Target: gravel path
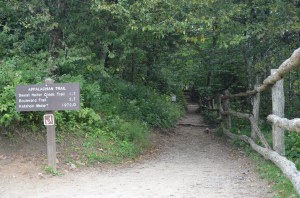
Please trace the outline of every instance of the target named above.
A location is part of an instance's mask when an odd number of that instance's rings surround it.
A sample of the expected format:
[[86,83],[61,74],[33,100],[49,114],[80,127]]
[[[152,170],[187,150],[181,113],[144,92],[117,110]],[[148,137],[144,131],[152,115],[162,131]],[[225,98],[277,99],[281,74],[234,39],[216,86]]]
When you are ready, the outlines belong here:
[[204,133],[204,127],[190,126],[187,124],[199,125],[203,124],[200,116],[194,113],[196,106],[190,105],[189,108],[190,113],[179,122],[186,125],[178,125],[175,129],[175,133],[164,139],[166,144],[163,148],[161,153],[153,159],[148,160],[125,167],[105,170],[87,169],[75,171],[70,171],[59,177],[46,177],[28,174],[34,166],[33,162],[26,162],[19,164],[21,171],[11,172],[12,169],[0,163],[0,198],[7,198],[93,198],[196,198],[268,198],[273,196],[266,182],[262,181],[253,171],[254,167],[244,154],[210,133]]

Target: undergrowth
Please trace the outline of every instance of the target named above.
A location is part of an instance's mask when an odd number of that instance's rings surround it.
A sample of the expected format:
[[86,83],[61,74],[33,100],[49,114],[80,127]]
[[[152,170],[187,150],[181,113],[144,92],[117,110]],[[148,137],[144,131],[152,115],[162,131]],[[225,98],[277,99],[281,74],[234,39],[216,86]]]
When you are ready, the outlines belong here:
[[[145,149],[149,145],[148,136],[151,128],[166,128],[171,127],[184,112],[184,101],[182,91],[174,88],[161,92],[152,88],[139,84],[132,84],[120,79],[99,74],[97,78],[82,75],[80,72],[71,74],[65,74],[53,77],[56,83],[79,82],[81,89],[81,109],[78,111],[59,111],[55,112],[57,134],[57,142],[63,142],[64,138],[75,135],[81,138],[82,140],[79,150],[77,145],[75,152],[80,153],[82,160],[89,164],[100,162],[118,163],[125,159],[131,159],[135,157]],[[4,60],[0,69],[0,136],[14,141],[19,127],[26,129],[26,131],[36,134],[45,131],[42,121],[44,112],[17,112],[15,98],[16,86],[22,84],[34,84],[43,83],[43,79],[48,74],[42,69],[38,69],[34,70],[35,76],[23,70],[19,70],[17,65],[22,65],[27,64],[30,69],[32,67],[24,57],[20,58],[16,58]],[[171,102],[171,95],[177,94],[177,103]]]
[[52,167],[48,166],[44,167],[44,169],[45,173],[50,175],[57,176],[61,176],[62,174],[60,171],[56,170]]

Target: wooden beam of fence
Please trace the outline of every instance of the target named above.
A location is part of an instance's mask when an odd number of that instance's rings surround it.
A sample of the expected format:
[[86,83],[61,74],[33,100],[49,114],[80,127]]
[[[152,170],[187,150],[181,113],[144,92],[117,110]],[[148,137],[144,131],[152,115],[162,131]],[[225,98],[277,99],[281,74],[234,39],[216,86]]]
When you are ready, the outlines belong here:
[[268,116],[267,115],[267,120],[271,122],[275,125],[279,127],[283,128],[290,131],[300,132],[300,118],[297,118],[290,120],[286,118],[282,118],[273,114],[272,114]]
[[222,114],[224,111],[223,112],[222,101],[220,93],[217,98],[218,108],[219,109],[218,116],[217,120],[221,122],[222,122]]
[[271,146],[270,146],[265,138],[265,137],[259,128],[256,122],[254,117],[252,116],[248,118],[250,119],[249,120],[251,124],[251,128],[254,134],[255,133],[259,138],[259,139],[261,142],[265,147],[266,148],[271,149]]
[[[253,102],[253,110],[252,108],[253,121],[258,127],[259,123],[259,118],[260,102],[260,94],[259,92],[252,98]],[[251,137],[254,141],[255,140],[257,139],[257,135],[256,131],[252,129],[251,133]],[[258,77],[257,80],[257,85],[256,83],[255,88],[259,87],[258,86]]]
[[216,108],[212,108],[208,106],[203,105],[199,105],[199,107],[202,107],[200,108],[206,109],[210,111],[218,111],[220,110]]
[[[223,106],[223,111],[226,111],[224,112],[228,111],[229,113],[230,109],[230,100],[228,99],[224,99],[222,103],[224,104],[222,104]],[[228,114],[225,116],[225,120],[224,120],[227,126],[227,128],[229,128],[230,129],[232,125],[231,122],[231,118],[230,114]],[[230,95],[230,92],[227,90],[226,89],[223,93],[226,95]]]
[[254,95],[259,92],[262,92],[267,90],[274,84],[278,81],[282,79],[288,72],[298,67],[300,67],[300,48],[299,48],[295,50],[289,59],[285,60],[280,66],[276,72],[268,77],[263,81],[263,85],[262,85],[258,87],[253,90],[251,90],[244,92],[230,95],[226,95],[222,96],[222,99],[226,99],[238,97],[245,97],[249,96]]
[[254,119],[253,115],[245,113],[236,112],[231,110],[232,111],[227,112],[223,112],[221,113],[225,115],[227,114],[231,114],[229,115],[235,116],[241,119],[244,119],[249,121],[251,125],[251,129],[259,138],[261,142],[266,148],[271,149],[270,145],[268,143],[263,134],[256,123],[255,119]]
[[230,110],[229,113],[229,114],[237,117],[243,119],[249,120],[249,118],[251,115],[252,114],[242,113]]
[[224,95],[223,94],[222,99],[229,99],[239,97],[246,97],[254,95],[257,93],[257,90],[250,90],[248,91],[239,93],[230,95]]
[[270,160],[279,167],[286,177],[291,181],[297,192],[300,196],[300,173],[297,169],[294,163],[290,161],[276,152],[267,148],[264,148],[258,145],[250,138],[244,135],[240,136],[232,133],[228,130],[224,128],[222,128],[225,134],[232,139],[236,138],[241,140],[249,144],[254,150],[262,155],[265,159],[269,159]]
[[300,48],[298,48],[298,49],[294,51],[290,58],[286,60],[281,64],[276,72],[268,77],[263,81],[263,84],[269,85],[273,85],[274,84],[281,79],[290,71],[300,66]]
[[[286,158],[283,156],[272,150],[271,150],[270,146],[264,148],[258,145],[249,137],[245,135],[237,135],[232,133],[228,130],[223,127],[222,128],[223,131],[229,138],[234,139],[238,139],[243,141],[249,144],[253,150],[254,150],[259,153],[266,159],[270,160],[278,167],[279,167],[284,174],[292,183],[298,194],[300,195],[300,173],[297,169],[294,163],[290,161]],[[254,120],[253,116],[252,119]]]

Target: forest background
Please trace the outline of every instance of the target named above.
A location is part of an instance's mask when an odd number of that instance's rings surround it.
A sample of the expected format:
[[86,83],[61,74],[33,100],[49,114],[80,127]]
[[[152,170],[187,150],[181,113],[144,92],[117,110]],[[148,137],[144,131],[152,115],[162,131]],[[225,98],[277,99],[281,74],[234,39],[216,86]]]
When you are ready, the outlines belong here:
[[[49,76],[57,82],[79,82],[81,86],[81,111],[56,111],[58,142],[63,142],[71,138],[77,141],[74,149],[85,163],[103,162],[118,162],[126,158],[133,158],[147,147],[149,131],[158,128],[167,128],[172,126],[184,112],[185,102],[183,91],[186,90],[192,93],[192,99],[196,101],[213,96],[227,89],[234,93],[251,89],[269,75],[271,68],[277,68],[300,44],[300,0],[193,0],[189,1],[169,0],[35,0],[20,1],[13,0],[1,0],[0,5],[0,136],[13,142],[15,138],[29,132],[35,137],[44,136],[42,122],[43,112],[31,112],[21,113],[16,111],[15,90],[18,84],[41,84]],[[300,88],[299,69],[290,72],[285,80],[286,108],[286,118],[300,117],[300,111],[297,110],[300,104]],[[287,137],[287,156],[294,161],[300,160],[300,135],[290,133]],[[264,94],[262,98],[262,118],[270,113],[270,94]],[[232,103],[233,108],[251,112],[251,100]],[[245,127],[242,122],[238,122],[237,133]],[[171,101],[172,95],[177,95],[177,103]],[[262,119],[261,124],[266,128],[270,127]]]

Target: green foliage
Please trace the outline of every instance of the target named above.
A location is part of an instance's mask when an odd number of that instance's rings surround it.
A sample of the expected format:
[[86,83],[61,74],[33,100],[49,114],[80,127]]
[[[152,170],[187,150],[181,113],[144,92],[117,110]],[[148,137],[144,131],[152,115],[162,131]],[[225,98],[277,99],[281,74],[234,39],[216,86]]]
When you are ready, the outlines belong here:
[[[16,57],[4,59],[0,64],[0,116],[0,125],[7,127],[13,125],[22,121],[26,122],[27,121],[34,121],[32,114],[28,113],[30,115],[24,119],[23,115],[16,111],[16,102],[15,98],[16,90],[16,86],[18,85],[30,83],[32,84],[39,83],[46,73],[43,69],[38,66],[36,61],[42,57],[37,57],[37,59],[30,59],[26,57],[14,56]],[[38,113],[35,114],[39,115]]]
[[16,112],[15,90],[15,86],[20,82],[21,77],[19,72],[16,72],[15,67],[16,67],[13,62],[6,61],[4,64],[1,64],[0,71],[0,89],[2,90],[0,93],[0,115],[2,115],[0,118],[0,125],[8,126],[14,122],[17,122],[21,120],[21,116],[20,114]]
[[103,162],[118,163],[124,159],[124,158],[131,159],[133,158],[147,147],[148,141],[147,139],[148,135],[148,128],[144,125],[137,121],[133,122],[127,122],[118,117],[110,116],[103,121],[103,127],[96,129],[88,134],[86,134],[87,138],[84,144],[84,148],[83,152],[87,159],[86,159],[88,163]]
[[45,166],[44,171],[48,174],[50,174],[54,176],[61,176],[62,175],[60,171],[56,170],[54,170],[54,168],[50,166]]
[[2,115],[0,118],[0,125],[2,125],[6,127],[12,124],[13,123],[19,122],[22,118],[20,114],[17,112],[16,111],[15,91],[15,88],[11,86],[6,86],[8,87],[4,87],[4,91],[0,93],[0,114]]
[[218,125],[217,120],[218,115],[217,114],[216,112],[208,111],[204,111],[200,113],[203,115],[204,121],[206,123],[210,125],[211,126],[216,126]]
[[269,182],[272,186],[272,188],[276,193],[275,197],[278,198],[284,198],[289,197],[298,198],[299,196],[295,190],[292,184],[283,174],[279,168],[269,161],[264,160],[264,159],[256,154],[252,153],[253,154],[250,154],[252,158],[257,164],[258,170],[261,177],[269,181]]
[[[99,109],[106,113],[120,114],[124,118],[128,120],[139,120],[145,123],[150,126],[155,127],[169,127],[176,122],[176,121],[181,115],[183,111],[183,97],[178,97],[178,104],[172,103],[171,99],[171,95],[161,95],[154,90],[152,90],[144,86],[138,85],[134,85],[123,81],[119,81],[108,79],[106,79],[101,82],[102,88],[102,93],[104,93],[103,97],[100,97],[99,105],[100,105]],[[110,93],[112,89],[114,93]]]
[[285,140],[286,148],[286,156],[293,161],[294,161],[298,169],[300,168],[300,160],[299,162],[300,156],[300,135],[296,133],[288,133],[286,136]]

